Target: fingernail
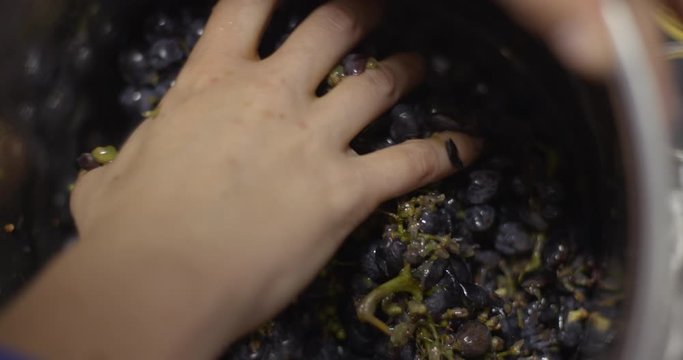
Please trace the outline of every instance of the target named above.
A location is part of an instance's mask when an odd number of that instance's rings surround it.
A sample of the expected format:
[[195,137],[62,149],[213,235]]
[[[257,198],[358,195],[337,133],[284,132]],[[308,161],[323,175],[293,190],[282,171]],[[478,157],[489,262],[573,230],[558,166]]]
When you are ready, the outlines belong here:
[[448,157],[450,162],[457,171],[464,169],[464,164],[460,156],[459,150],[457,146],[453,140],[449,138],[449,139],[445,141],[445,146]]
[[586,17],[576,17],[558,26],[551,35],[550,40],[550,46],[553,47],[560,59],[570,68],[590,77],[599,78],[606,76],[613,65],[612,58],[612,48],[604,26],[599,19],[590,19]]

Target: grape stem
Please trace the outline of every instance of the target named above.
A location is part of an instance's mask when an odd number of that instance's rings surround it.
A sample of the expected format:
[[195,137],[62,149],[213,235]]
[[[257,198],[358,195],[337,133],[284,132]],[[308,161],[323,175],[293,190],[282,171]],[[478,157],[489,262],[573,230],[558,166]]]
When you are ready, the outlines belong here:
[[412,277],[410,265],[406,265],[396,277],[380,285],[363,298],[356,308],[357,315],[359,319],[372,325],[384,333],[390,336],[392,335],[392,329],[384,322],[375,316],[377,307],[383,299],[395,293],[404,292],[410,293],[416,301],[422,302],[422,293],[419,285],[416,280]]
[[540,268],[542,264],[542,254],[543,250],[546,240],[545,234],[541,233],[535,236],[535,243],[531,259],[530,260],[525,267],[518,277],[518,281],[522,283],[522,281],[526,275]]

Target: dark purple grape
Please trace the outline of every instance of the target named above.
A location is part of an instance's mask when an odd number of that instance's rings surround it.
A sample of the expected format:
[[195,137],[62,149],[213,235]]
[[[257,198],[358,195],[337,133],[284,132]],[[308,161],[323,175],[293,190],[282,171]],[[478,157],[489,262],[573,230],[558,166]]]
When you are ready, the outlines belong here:
[[156,70],[163,70],[172,65],[179,63],[185,57],[185,53],[179,41],[175,39],[167,38],[162,38],[153,43],[148,52],[149,62],[152,68]]
[[450,267],[445,270],[451,275],[459,282],[472,282],[472,275],[469,267],[467,263],[461,257],[457,256],[452,256],[450,259]]
[[474,284],[470,283],[461,283],[460,286],[464,297],[467,302],[469,307],[476,309],[480,309],[485,307],[489,304],[490,300],[488,292],[484,289]]
[[377,249],[377,245],[373,244],[362,256],[360,265],[363,273],[371,279],[376,282],[380,282],[384,280],[383,272],[382,272],[378,263]]
[[186,27],[184,40],[186,45],[189,50],[192,50],[204,33],[205,21],[201,19],[195,19],[189,23]]
[[538,273],[528,277],[520,284],[522,288],[532,295],[538,294],[540,290],[550,284],[552,280],[547,274],[542,273]]
[[359,355],[371,356],[374,355],[374,346],[380,334],[377,330],[364,323],[359,322],[355,315],[349,315],[345,317],[349,322],[345,327],[347,334],[346,344],[353,352]]
[[444,289],[450,294],[458,297],[458,299],[462,298],[462,289],[460,286],[460,282],[458,278],[452,269],[447,268],[443,277],[439,282],[437,286]]
[[551,222],[556,221],[562,218],[564,211],[559,206],[551,204],[547,204],[542,207],[541,212],[541,216],[545,219]]
[[445,209],[438,209],[434,211],[427,211],[423,212],[418,221],[419,227],[422,232],[428,234],[439,235],[443,235],[448,234],[451,230],[451,219]]
[[584,329],[582,321],[573,321],[565,323],[563,328],[559,332],[559,340],[562,346],[569,348],[574,348],[578,346],[584,333]]
[[438,321],[448,308],[452,307],[456,305],[455,300],[456,297],[454,293],[445,288],[437,287],[435,291],[431,294],[425,298],[424,303],[427,308],[428,312],[432,318]]
[[393,356],[395,356],[395,351],[392,351],[390,344],[386,341],[379,341],[374,344],[373,349],[373,359],[387,359],[385,360],[393,359]]
[[82,77],[90,73],[93,68],[95,60],[95,52],[90,42],[84,37],[77,37],[68,44],[66,49],[67,55],[66,55],[69,61],[69,66],[77,76]]
[[116,23],[111,19],[110,14],[103,12],[99,12],[95,18],[88,22],[88,33],[93,43],[98,47],[108,47],[117,45],[121,45],[124,41],[124,32],[125,28],[122,28],[121,25]]
[[119,101],[124,110],[130,114],[130,115],[138,118],[148,111],[152,111],[156,106],[159,100],[158,95],[154,89],[146,87],[138,88],[130,86],[128,87],[120,94]]
[[451,60],[446,56],[442,54],[433,54],[429,59],[429,65],[431,70],[436,74],[441,77],[446,77],[451,69],[452,65]]
[[525,346],[533,351],[543,352],[541,353],[550,352],[551,348],[557,347],[559,342],[556,330],[554,329],[543,329],[545,330],[538,331],[531,334],[525,338]]
[[562,185],[556,182],[544,182],[536,185],[536,189],[540,200],[544,203],[548,203],[555,204],[562,202],[565,198],[565,194]]
[[262,346],[255,347],[249,346],[249,342],[242,342],[233,347],[230,357],[233,360],[245,360],[260,359],[264,358],[263,354],[267,351],[266,347],[269,345],[265,344]]
[[342,59],[342,64],[345,76],[356,76],[361,74],[365,72],[367,64],[369,57],[365,55],[361,54],[349,54]]
[[16,109],[16,116],[21,124],[30,128],[36,125],[37,119],[39,116],[39,105],[31,101],[27,101],[19,104]]
[[398,104],[392,108],[390,114],[392,121],[390,129],[390,136],[396,143],[400,143],[410,139],[420,138],[423,132],[420,115],[415,107],[415,106],[404,104]]
[[157,72],[151,68],[147,55],[140,51],[135,49],[133,49],[123,53],[120,57],[119,60],[121,71],[126,81],[134,85],[139,85],[152,84],[158,82],[159,76]]
[[502,257],[498,252],[492,251],[483,250],[475,253],[475,260],[484,268],[491,269],[496,269],[499,265],[500,261],[502,261]]
[[[443,211],[447,214],[449,218],[451,239],[452,237],[456,241],[471,240],[471,235],[467,230],[462,222],[458,218],[461,211],[462,210],[460,202],[454,197],[447,197],[442,206]],[[461,233],[464,231],[468,233],[468,234]]]
[[419,280],[421,288],[425,290],[428,290],[435,286],[443,277],[446,269],[449,264],[448,260],[444,259],[437,259],[433,261],[430,260],[423,263],[414,271],[414,277]]
[[476,205],[465,210],[464,221],[467,227],[470,231],[477,232],[481,232],[490,229],[493,224],[495,220],[496,214],[496,210],[492,206],[488,205]]
[[540,305],[538,301],[535,301],[527,304],[525,311],[523,307],[523,315],[522,317],[523,321],[522,334],[524,337],[528,337],[533,336],[537,332],[539,327],[540,309]]
[[460,156],[458,147],[452,139],[448,139],[445,143],[447,153],[449,160],[453,166],[456,170],[460,170],[464,169],[464,164]]
[[530,252],[534,246],[534,242],[528,233],[521,224],[514,222],[508,222],[500,225],[495,239],[495,248],[504,255],[518,255]]
[[455,344],[460,354],[466,358],[476,358],[482,356],[488,352],[491,344],[491,334],[488,328],[483,324],[475,320],[473,320],[465,323],[459,327],[455,335]]
[[351,298],[358,298],[364,296],[374,289],[378,285],[373,281],[366,275],[360,273],[353,276],[350,283],[350,294]]
[[563,356],[557,353],[543,353],[545,354],[537,355],[537,359],[540,360],[563,360],[564,358]]
[[175,74],[171,74],[166,78],[162,80],[154,87],[154,91],[155,91],[159,99],[162,99],[166,94],[175,84],[176,79],[177,75]]
[[341,360],[349,358],[350,354],[346,354],[346,350],[331,339],[325,339],[320,346],[316,347],[315,350],[316,354],[310,358],[313,360]]
[[101,166],[101,164],[95,159],[91,153],[82,153],[77,159],[77,163],[79,167],[80,168],[87,171],[92,170]]
[[430,94],[429,98],[425,100],[424,104],[428,114],[431,115],[443,115],[452,120],[459,119],[459,115],[461,114],[461,109],[457,102],[453,102],[453,98],[458,96],[450,91],[439,92]]
[[77,99],[76,90],[71,80],[65,78],[58,81],[45,97],[40,109],[40,120],[42,130],[47,134],[54,135],[55,132],[67,130],[71,127],[68,121],[73,120],[72,113],[77,105]]
[[501,325],[501,329],[500,333],[507,344],[509,346],[517,340],[521,338],[521,330],[519,326],[517,314],[513,314],[502,318],[500,323]]
[[453,118],[449,116],[441,114],[434,114],[427,117],[427,125],[429,129],[433,132],[452,131],[469,133],[469,129],[468,124],[464,123]]
[[500,156],[494,156],[483,161],[482,166],[487,169],[500,173],[501,172],[510,171],[514,171],[517,166],[518,166],[514,160],[508,157]]
[[59,58],[55,53],[56,52],[53,46],[42,44],[36,44],[28,48],[22,60],[22,84],[20,85],[27,87],[29,90],[34,91],[45,88],[52,82],[57,71],[57,65],[55,61]]
[[416,351],[415,346],[414,344],[409,342],[409,343],[403,346],[400,351],[398,359],[401,360],[419,360],[416,356]]
[[[540,321],[548,327],[557,328],[559,325],[558,321],[561,313],[560,308],[559,297],[554,294],[546,292],[543,297],[540,301],[543,303],[543,307],[541,309],[540,318],[539,316]],[[548,276],[548,281],[546,285],[551,285],[554,280]]]
[[381,255],[381,257],[384,261],[379,262],[380,269],[386,278],[392,278],[398,275],[404,264],[403,255],[406,250],[406,245],[400,241],[389,241],[389,242],[377,250]]
[[473,236],[468,228],[467,224],[463,221],[454,222],[452,226],[451,239],[461,244],[465,243],[466,244],[472,244],[473,240]]
[[575,235],[573,231],[566,229],[559,229],[561,230],[556,230],[551,233],[543,249],[542,256],[543,263],[546,268],[550,270],[554,270],[561,265],[570,261],[574,254],[577,245],[574,237]]
[[472,171],[469,176],[470,178],[470,184],[467,189],[466,198],[472,204],[482,204],[491,200],[497,193],[499,187],[500,175],[498,172],[489,170]]
[[578,347],[583,359],[584,358],[593,360],[604,359],[607,352],[616,335],[615,330],[611,328],[607,329],[598,329],[595,325],[588,321],[585,327],[585,332],[581,342]]
[[518,216],[521,221],[525,224],[529,226],[538,231],[543,232],[547,230],[549,225],[540,213],[527,207],[520,207],[518,211]]
[[525,198],[529,196],[531,187],[526,180],[518,176],[512,178],[510,183],[510,187],[513,193],[520,197]]
[[519,211],[520,205],[518,204],[504,202],[497,205],[497,218],[499,223],[512,222],[519,222]]
[[175,18],[164,12],[157,12],[147,19],[146,24],[146,31],[145,36],[149,42],[154,42],[159,38],[177,35],[180,31],[180,26]]

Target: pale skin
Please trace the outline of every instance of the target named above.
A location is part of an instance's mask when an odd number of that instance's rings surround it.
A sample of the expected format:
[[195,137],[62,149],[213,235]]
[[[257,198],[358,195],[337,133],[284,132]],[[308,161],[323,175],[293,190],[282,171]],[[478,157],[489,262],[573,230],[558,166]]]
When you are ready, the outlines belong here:
[[[378,69],[347,79],[327,95],[317,99],[313,90],[340,58],[378,22],[381,10],[378,2],[366,0],[334,0],[315,11],[271,58],[259,59],[255,48],[275,4],[276,0],[220,0],[201,39],[175,85],[162,102],[158,116],[147,120],[133,133],[114,162],[80,177],[72,197],[72,209],[81,240],[60,255],[0,317],[0,343],[18,351],[50,359],[110,358],[170,359],[214,358],[230,343],[280,311],[306,286],[351,231],[382,202],[453,173],[443,144],[447,139],[455,140],[465,165],[475,160],[482,141],[460,134],[438,134],[429,139],[412,141],[360,157],[349,148],[349,142],[360,130],[421,81],[423,63],[417,55],[399,54],[382,60]],[[532,29],[545,34],[567,34],[567,27],[559,29],[559,17],[590,23],[591,41],[607,41],[592,0],[578,1],[505,0],[501,1]],[[569,66],[597,78],[609,70],[610,54],[602,45],[591,44],[598,54],[563,56]],[[557,37],[551,37],[561,57],[564,53]]]

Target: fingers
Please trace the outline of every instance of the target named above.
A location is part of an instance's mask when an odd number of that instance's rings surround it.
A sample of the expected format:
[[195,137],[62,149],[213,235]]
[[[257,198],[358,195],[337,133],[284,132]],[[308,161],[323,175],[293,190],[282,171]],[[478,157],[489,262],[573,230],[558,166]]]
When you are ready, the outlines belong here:
[[404,95],[420,83],[424,74],[424,66],[422,58],[414,54],[397,54],[381,62],[377,69],[367,69],[362,75],[346,77],[340,84],[327,94],[316,101],[313,105],[321,115],[318,124],[334,136],[335,141],[340,141],[340,146],[346,147],[351,139],[371,121],[377,118],[394,104]]
[[456,170],[446,148],[446,144],[450,138],[456,144],[459,157],[465,166],[469,165],[475,160],[482,148],[481,140],[460,133],[440,133],[428,139],[413,140],[366,155],[354,158],[365,182],[366,196],[372,198],[377,203],[406,193],[440,179]]
[[315,89],[326,75],[343,56],[350,49],[378,22],[381,9],[380,2],[376,0],[332,0],[315,10],[289,37],[278,51],[271,57],[272,61],[278,62],[279,66],[292,72],[293,78],[299,79],[311,90]]
[[498,0],[502,5],[509,10],[518,21],[545,39],[547,43],[565,65],[574,70],[584,75],[595,78],[604,78],[612,69],[614,56],[611,43],[600,11],[600,0],[558,0],[554,1],[538,0]]
[[258,59],[258,48],[259,42],[278,0],[220,0],[215,6],[205,28],[205,32],[196,46],[192,54],[207,61],[212,61],[216,64],[224,64],[226,58],[235,58]]

